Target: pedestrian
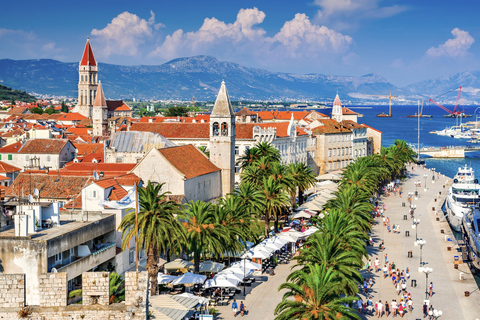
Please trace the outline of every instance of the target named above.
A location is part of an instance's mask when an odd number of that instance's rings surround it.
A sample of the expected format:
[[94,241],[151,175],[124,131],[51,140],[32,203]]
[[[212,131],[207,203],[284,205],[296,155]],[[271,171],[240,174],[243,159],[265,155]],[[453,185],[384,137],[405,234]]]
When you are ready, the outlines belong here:
[[434,310],[433,305],[430,305],[428,312],[429,320],[433,320],[433,312]]
[[386,263],[383,268],[384,280],[388,275],[388,269],[386,265]]
[[385,253],[384,257],[385,265],[387,263],[388,257],[387,253]]
[[424,302],[423,308],[423,312],[424,316],[423,316],[424,318],[427,317],[428,313],[428,307],[426,302]]
[[410,279],[409,269],[407,266],[406,271],[406,275],[405,273],[407,280]]
[[409,299],[407,305],[408,303],[408,308],[409,312],[412,312],[413,310],[413,300],[411,299]]
[[391,304],[392,312],[393,317],[396,317],[397,311],[398,306],[396,300],[394,299]]
[[368,288],[367,281],[368,280],[364,279],[363,287],[364,291],[365,296],[366,295],[368,291]]
[[398,308],[398,311],[401,318],[403,318],[404,308],[402,304],[400,304]]
[[380,299],[377,305],[378,311],[378,318],[381,318],[383,315],[383,303],[382,305],[381,301]]
[[370,287],[371,289],[373,286],[374,282],[373,277],[370,277],[369,281]]
[[245,304],[244,306],[243,300],[240,304],[240,313],[242,318],[244,315],[245,310],[246,312]]
[[366,263],[366,268],[370,273],[371,264],[371,260],[368,260],[367,265]]
[[392,277],[392,266],[390,262],[388,268],[389,277]]
[[401,286],[400,283],[397,283],[396,286],[396,291],[397,295],[400,295],[401,290]]
[[392,229],[392,230],[395,235],[396,231],[396,226],[397,225],[393,224]]
[[361,299],[360,298],[357,302],[357,306],[359,314],[362,314],[363,307],[363,303]]
[[231,307],[232,307],[232,312],[233,310],[234,317],[236,317],[237,313],[238,306],[236,300],[234,300]]
[[397,225],[396,228],[397,233],[400,234],[400,225]]
[[380,262],[377,256],[374,263],[375,268],[375,272],[378,272],[379,268]]
[[382,245],[381,246],[383,252],[385,249],[385,244],[383,239],[382,241]]
[[376,315],[378,315],[378,302],[376,302],[374,306],[375,314]]
[[389,317],[390,311],[390,307],[388,301],[386,301],[385,304],[385,313],[386,317]]
[[367,312],[372,315],[373,315],[373,302],[370,297],[369,299],[368,297],[367,306]]
[[402,292],[405,296],[406,293],[406,290],[407,286],[405,282],[403,282],[401,286],[402,290]]
[[429,286],[429,293],[430,299],[433,295],[433,283],[431,282]]

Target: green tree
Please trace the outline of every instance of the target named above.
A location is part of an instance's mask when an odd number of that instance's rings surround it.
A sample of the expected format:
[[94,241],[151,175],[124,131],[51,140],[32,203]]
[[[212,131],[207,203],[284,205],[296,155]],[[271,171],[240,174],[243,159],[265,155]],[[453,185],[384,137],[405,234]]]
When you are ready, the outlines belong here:
[[[149,181],[146,188],[137,187],[139,201],[138,224],[138,245],[146,250],[147,256],[147,270],[149,275],[151,286],[151,294],[155,296],[157,288],[158,262],[159,252],[172,248],[179,250],[181,249],[180,245],[185,242],[185,237],[182,227],[174,216],[181,212],[180,207],[176,202],[167,199],[168,192],[160,193],[164,184],[153,183]],[[118,229],[122,231],[122,249],[128,249],[132,238],[135,238],[135,232],[136,223],[135,210],[129,209],[128,213],[124,217],[121,222]]]
[[68,107],[65,103],[65,101],[62,101],[61,108],[61,112],[66,113],[68,113],[69,109],[68,111]]
[[43,111],[46,113],[50,115],[56,112],[55,111],[55,110],[53,106],[51,106],[47,108]]
[[41,114],[40,115],[44,113],[44,110],[42,108],[36,107],[31,108],[29,109],[31,113],[37,114]]
[[225,232],[225,228],[220,224],[216,223],[215,211],[211,204],[201,201],[190,201],[183,211],[178,217],[182,222],[186,238],[183,243],[189,253],[193,253],[194,260],[195,272],[199,273],[199,267],[201,254],[204,253],[211,254],[215,256],[221,256],[225,251],[225,245],[228,241]]
[[289,190],[290,191],[292,211],[295,201],[295,196],[298,188],[298,193],[299,205],[303,204],[304,200],[304,191],[311,187],[315,185],[316,181],[316,176],[312,169],[304,163],[301,162],[297,163],[292,163],[288,165],[288,173],[293,183]]
[[198,149],[208,157],[206,158],[210,158],[210,151],[207,150],[207,146],[199,146]]
[[174,106],[167,108],[164,112],[164,116],[167,117],[178,117],[178,116],[182,117],[187,116],[189,109],[188,107],[180,106]]
[[283,191],[281,183],[271,177],[265,178],[264,176],[263,180],[263,184],[261,188],[261,196],[260,194],[261,203],[263,207],[263,211],[265,215],[265,237],[269,238],[269,228],[270,218],[275,218],[281,211],[285,207],[289,204],[288,197],[284,191]]
[[345,306],[352,303],[355,297],[339,297],[337,293],[340,282],[337,271],[324,265],[312,264],[306,266],[304,270],[295,271],[290,277],[289,281],[280,285],[279,290],[286,289],[287,291],[284,295],[282,300],[277,306],[275,310],[277,320],[321,320],[344,319],[360,319],[359,315],[352,308]]

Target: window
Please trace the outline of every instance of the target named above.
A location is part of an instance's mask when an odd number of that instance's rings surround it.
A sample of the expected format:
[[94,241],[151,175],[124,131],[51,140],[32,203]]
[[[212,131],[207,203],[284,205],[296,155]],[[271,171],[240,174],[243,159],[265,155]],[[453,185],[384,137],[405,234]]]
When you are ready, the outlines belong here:
[[51,156],[49,155],[47,155],[46,160],[48,162],[52,161],[51,160]]
[[25,158],[26,161],[30,160],[29,159],[29,155],[26,155]]
[[239,153],[239,146],[235,146],[235,155],[238,155]]
[[129,252],[129,263],[131,264],[135,262],[135,252],[132,248]]
[[97,197],[97,195],[96,190],[93,190],[92,193],[92,198],[96,199]]
[[0,153],[0,160],[2,160],[2,157]]
[[12,160],[12,154],[9,154],[8,156],[8,160]]
[[240,172],[240,167],[239,166],[235,166],[235,172],[236,174]]

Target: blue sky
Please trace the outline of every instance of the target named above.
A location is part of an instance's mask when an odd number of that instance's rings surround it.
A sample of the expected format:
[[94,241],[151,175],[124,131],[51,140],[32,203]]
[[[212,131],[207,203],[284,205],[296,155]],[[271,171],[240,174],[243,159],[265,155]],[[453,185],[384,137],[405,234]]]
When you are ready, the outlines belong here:
[[371,73],[378,73],[395,85],[400,86],[457,72],[480,69],[480,24],[478,17],[480,2],[473,0],[454,1],[450,0],[395,1],[391,0],[281,0],[167,1],[163,0],[151,1],[100,0],[96,1],[19,1],[2,2],[2,18],[0,22],[0,58],[21,59],[50,58],[68,62],[80,61],[86,38],[90,38],[96,58],[100,62],[126,65],[161,64],[175,58],[206,54],[222,60],[236,62],[246,66],[262,68],[272,71],[296,73],[318,73],[330,75],[360,76]]

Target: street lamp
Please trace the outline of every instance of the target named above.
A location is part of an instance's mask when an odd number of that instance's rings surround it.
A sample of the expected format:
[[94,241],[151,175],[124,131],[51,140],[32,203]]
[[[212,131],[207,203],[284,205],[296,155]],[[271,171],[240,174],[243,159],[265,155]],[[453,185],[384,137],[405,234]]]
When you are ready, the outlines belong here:
[[427,177],[428,179],[428,175],[426,174],[423,176],[425,180],[425,190],[424,191],[428,190],[427,189],[426,182]]
[[413,219],[412,229],[415,229],[416,235],[415,239],[418,241],[418,227],[417,227],[420,222],[420,219]]
[[429,267],[419,267],[419,272],[421,272],[425,273],[426,277],[426,288],[425,286],[426,294],[426,298],[424,299],[428,300],[429,296],[428,287],[428,275],[433,272],[433,269]]
[[244,273],[243,284],[243,289],[244,297],[246,296],[246,292],[245,289],[246,291],[245,276],[246,278],[245,271],[246,267],[245,266],[245,259],[246,261],[245,257],[243,260],[244,264],[244,268],[243,269]]
[[422,250],[423,246],[427,243],[425,242],[427,241],[419,239],[421,240],[416,240],[414,243],[415,246],[420,246],[420,267],[424,266],[423,265],[422,258]]

